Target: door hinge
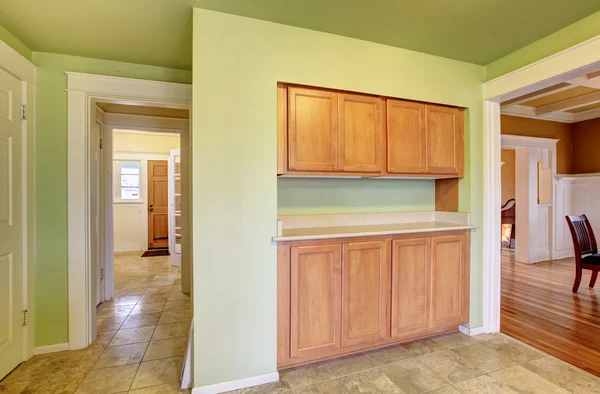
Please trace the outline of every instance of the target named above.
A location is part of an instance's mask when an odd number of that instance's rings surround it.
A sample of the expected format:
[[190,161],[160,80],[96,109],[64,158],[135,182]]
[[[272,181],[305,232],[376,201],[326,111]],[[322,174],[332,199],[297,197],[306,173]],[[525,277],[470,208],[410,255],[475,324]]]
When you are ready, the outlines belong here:
[[26,105],[22,105],[21,118],[23,120],[27,120],[27,107]]
[[27,326],[28,322],[28,310],[25,310],[21,313],[23,313],[23,321],[22,325],[25,326]]
[[99,145],[99,149],[103,149],[103,140],[104,139],[100,138]]
[[100,279],[103,280],[104,280],[105,276],[105,271],[102,267],[100,270]]

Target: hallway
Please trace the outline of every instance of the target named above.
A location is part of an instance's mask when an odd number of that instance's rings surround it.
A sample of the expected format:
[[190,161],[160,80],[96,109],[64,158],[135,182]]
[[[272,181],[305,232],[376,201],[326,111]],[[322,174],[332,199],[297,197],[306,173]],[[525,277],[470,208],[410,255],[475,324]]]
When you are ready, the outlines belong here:
[[596,289],[589,289],[590,271],[584,270],[582,282],[578,293],[572,293],[571,288],[573,284],[575,264],[573,258],[530,264],[515,263],[513,253],[502,251],[501,331],[506,334],[600,377],[600,313],[598,299],[600,287],[597,283]]
[[18,367],[0,383],[0,392],[15,393],[119,393],[128,391],[132,393],[171,393],[190,392],[179,390],[179,382],[191,319],[191,308],[189,296],[181,293],[179,268],[170,266],[168,256],[140,258],[141,252],[115,253],[115,299],[99,305],[97,325],[98,335],[96,342],[86,349],[48,354],[35,356]]

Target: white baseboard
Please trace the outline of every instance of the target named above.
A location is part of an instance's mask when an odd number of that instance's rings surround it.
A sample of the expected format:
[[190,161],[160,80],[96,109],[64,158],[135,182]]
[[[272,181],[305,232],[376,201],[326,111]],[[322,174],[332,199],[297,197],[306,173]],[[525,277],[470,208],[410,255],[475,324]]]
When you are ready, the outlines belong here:
[[192,394],[216,394],[240,389],[259,385],[279,381],[279,373],[277,372],[267,374],[248,378],[233,381],[198,387],[192,388]]
[[486,333],[483,326],[475,328],[470,328],[464,325],[459,325],[459,331],[464,334],[468,336],[473,336],[482,334]]
[[34,355],[38,355],[43,354],[65,351],[69,349],[69,344],[67,343],[60,343],[58,344],[51,345],[36,347],[34,349]]
[[552,257],[553,257],[553,260],[562,259],[567,258],[575,256],[574,255],[573,249],[563,249],[559,250],[555,250]]

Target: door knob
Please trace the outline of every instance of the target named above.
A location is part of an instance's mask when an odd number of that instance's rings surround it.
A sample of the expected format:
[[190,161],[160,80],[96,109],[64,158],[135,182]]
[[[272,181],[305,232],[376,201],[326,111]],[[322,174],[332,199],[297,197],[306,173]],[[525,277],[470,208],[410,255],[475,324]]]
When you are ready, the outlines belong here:
[[151,204],[150,203],[148,211],[149,210],[151,213],[153,210],[153,205]]

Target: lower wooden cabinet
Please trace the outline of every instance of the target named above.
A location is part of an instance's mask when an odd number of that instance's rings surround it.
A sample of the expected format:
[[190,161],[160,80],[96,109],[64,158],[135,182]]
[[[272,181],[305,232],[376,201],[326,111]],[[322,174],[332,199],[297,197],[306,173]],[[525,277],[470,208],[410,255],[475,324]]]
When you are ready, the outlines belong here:
[[469,317],[469,264],[470,232],[456,232],[417,236],[378,237],[326,240],[283,242],[278,245],[278,364],[280,368],[304,364],[445,332],[457,331],[459,324],[467,322]]

